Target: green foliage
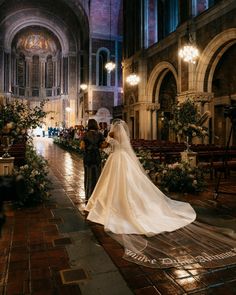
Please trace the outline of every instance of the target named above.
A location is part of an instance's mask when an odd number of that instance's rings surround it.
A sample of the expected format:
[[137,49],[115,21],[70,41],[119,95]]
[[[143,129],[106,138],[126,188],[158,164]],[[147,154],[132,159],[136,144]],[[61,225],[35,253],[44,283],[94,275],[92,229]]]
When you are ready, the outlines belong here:
[[18,182],[22,184],[20,187],[16,187],[15,197],[16,197],[15,203],[19,206],[34,205],[41,202],[49,197],[49,185],[50,183],[47,177],[48,173],[48,166],[47,161],[36,152],[28,134],[28,130],[41,126],[46,115],[46,113],[43,109],[46,102],[45,100],[41,102],[39,106],[35,106],[34,108],[30,108],[29,104],[21,100],[15,100],[4,104],[0,104],[0,139],[2,142],[4,138],[8,138],[13,141],[14,140],[18,141],[22,139],[26,144],[25,165],[19,167],[15,167],[13,173],[13,179],[22,180]]
[[37,106],[31,109],[28,103],[23,101],[15,100],[16,101],[8,102],[5,104],[0,104],[0,135],[6,135],[18,140],[24,137],[27,137],[27,133],[28,129],[37,127],[42,125],[43,119],[46,115],[46,111],[43,111],[43,107],[47,101],[42,101],[39,106]]
[[50,182],[48,178],[48,164],[46,160],[42,156],[38,155],[32,144],[32,143],[26,145],[26,164],[19,167],[15,167],[13,172],[13,176],[17,178],[23,178],[24,182],[24,189],[20,192],[18,192],[18,198],[15,203],[19,206],[28,206],[35,205],[41,203],[49,197],[50,195],[49,191],[50,187]]
[[145,150],[142,148],[136,148],[136,152],[135,150],[137,156],[139,160],[142,164],[145,169],[153,168],[150,165],[150,160],[152,160],[152,156],[151,152],[146,149]]
[[148,175],[152,178],[153,178],[157,171],[160,164],[160,157],[158,156],[153,156],[151,152],[149,150],[141,148],[137,148],[135,151],[136,154],[140,162]]
[[157,175],[158,183],[163,190],[167,192],[195,193],[201,192],[205,189],[206,183],[204,179],[204,176],[201,169],[197,167],[191,167],[189,163],[182,161],[183,162],[178,162],[171,164],[163,164],[159,166]]
[[84,153],[83,152],[80,148],[80,144],[81,140],[75,139],[67,139],[59,137],[54,137],[53,140],[54,143],[60,146],[60,147],[65,149],[69,151],[74,151],[79,153],[80,154]]
[[174,105],[172,111],[173,115],[173,119],[169,122],[170,126],[179,138],[184,139],[185,141],[188,136],[190,143],[193,137],[201,137],[201,138],[205,137],[208,133],[208,128],[204,126],[203,127],[204,120],[202,120],[203,116],[208,117],[209,113],[202,115],[201,114],[198,110],[198,108],[194,101],[190,99],[188,99],[182,103]]

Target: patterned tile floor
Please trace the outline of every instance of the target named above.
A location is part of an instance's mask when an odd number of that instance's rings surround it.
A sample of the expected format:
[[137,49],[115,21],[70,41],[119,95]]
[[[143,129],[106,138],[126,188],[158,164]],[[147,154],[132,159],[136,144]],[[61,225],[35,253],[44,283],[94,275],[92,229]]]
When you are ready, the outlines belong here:
[[[103,232],[102,226],[87,222],[83,214],[84,202],[83,179],[83,168],[81,159],[74,153],[70,153],[53,144],[51,139],[41,138],[35,138],[35,145],[39,153],[48,159],[51,169],[51,177],[53,184],[52,197],[49,202],[35,208],[29,208],[18,210],[14,210],[9,202],[5,205],[5,209],[7,217],[0,240],[0,294],[15,294],[19,295],[28,294],[56,294],[126,295],[130,294],[145,295],[160,294],[164,295],[191,294],[205,295],[203,294],[226,295],[236,294],[236,265],[214,269],[199,269],[197,265],[193,268],[171,268],[164,270],[142,267],[122,259],[123,248]],[[235,182],[236,174],[232,173],[229,179],[221,181],[220,191],[226,191],[235,193],[235,195],[220,193],[217,201],[213,200],[214,183],[209,182],[208,191],[198,196],[174,196],[178,198],[184,199],[199,207],[206,208],[223,217],[232,218],[236,217],[236,187]]]

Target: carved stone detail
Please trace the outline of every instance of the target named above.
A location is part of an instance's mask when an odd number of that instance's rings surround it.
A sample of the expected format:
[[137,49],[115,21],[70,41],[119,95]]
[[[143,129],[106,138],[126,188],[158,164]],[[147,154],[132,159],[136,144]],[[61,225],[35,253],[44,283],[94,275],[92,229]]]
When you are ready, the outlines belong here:
[[149,111],[156,111],[160,109],[160,103],[147,103],[146,106],[146,110]]
[[179,102],[182,102],[189,98],[197,102],[205,103],[209,102],[213,99],[214,95],[213,93],[206,92],[202,92],[186,91],[187,92],[183,92],[177,95],[177,98]]

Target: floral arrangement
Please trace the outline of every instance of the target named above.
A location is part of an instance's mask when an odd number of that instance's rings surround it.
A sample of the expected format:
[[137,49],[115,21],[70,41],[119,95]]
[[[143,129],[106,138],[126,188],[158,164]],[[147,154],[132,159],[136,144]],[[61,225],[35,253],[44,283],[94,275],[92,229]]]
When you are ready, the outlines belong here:
[[197,167],[193,167],[187,162],[181,161],[183,162],[178,162],[171,164],[161,164],[158,169],[158,171],[156,175],[158,184],[164,191],[169,192],[194,193],[197,193],[205,190],[206,184],[203,173],[201,169]]
[[46,115],[46,111],[43,111],[43,107],[46,102],[45,100],[40,103],[40,106],[37,106],[32,109],[30,107],[26,102],[17,100],[4,104],[0,104],[0,136],[8,136],[14,139],[21,139],[27,137],[27,133],[28,129],[37,127],[42,125],[43,119]]
[[34,205],[42,202],[47,199],[50,195],[49,190],[50,186],[50,182],[48,178],[48,164],[46,160],[42,156],[38,155],[36,151],[33,146],[32,142],[26,144],[26,164],[22,166],[14,168],[13,173],[13,177],[19,178],[23,179],[24,183],[24,187],[18,195],[18,198],[15,203],[19,206],[25,206]]
[[161,160],[159,156],[152,156],[152,153],[146,149],[140,148],[136,148],[135,151],[136,154],[146,173],[151,179],[155,182],[156,173],[160,164]]
[[208,135],[208,128],[203,125],[211,113],[207,112],[202,115],[199,111],[197,106],[193,100],[188,99],[182,103],[174,105],[172,110],[173,116],[172,120],[169,121],[170,126],[174,131],[179,139],[183,139],[186,141],[192,142],[193,137],[198,137],[203,138]]
[[69,139],[62,137],[54,137],[53,140],[54,143],[67,150],[78,152],[80,155],[82,152],[80,148],[80,144],[81,140],[75,139]]

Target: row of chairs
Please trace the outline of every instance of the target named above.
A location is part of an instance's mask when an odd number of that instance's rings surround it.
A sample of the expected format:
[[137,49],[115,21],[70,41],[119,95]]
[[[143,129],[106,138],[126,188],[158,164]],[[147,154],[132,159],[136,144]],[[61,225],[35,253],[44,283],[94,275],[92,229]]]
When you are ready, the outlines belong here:
[[[209,172],[211,178],[218,176],[218,172],[223,172],[225,177],[227,177],[230,175],[230,171],[236,169],[236,146],[231,146],[227,151],[224,147],[212,144],[199,144],[195,145],[191,145],[191,151],[197,152],[197,165],[204,170]],[[183,143],[172,143],[166,142],[161,144],[157,141],[140,140],[136,140],[132,142],[134,149],[144,149],[150,152],[154,161],[157,161],[161,163],[173,163],[181,160],[181,152],[187,149]]]

